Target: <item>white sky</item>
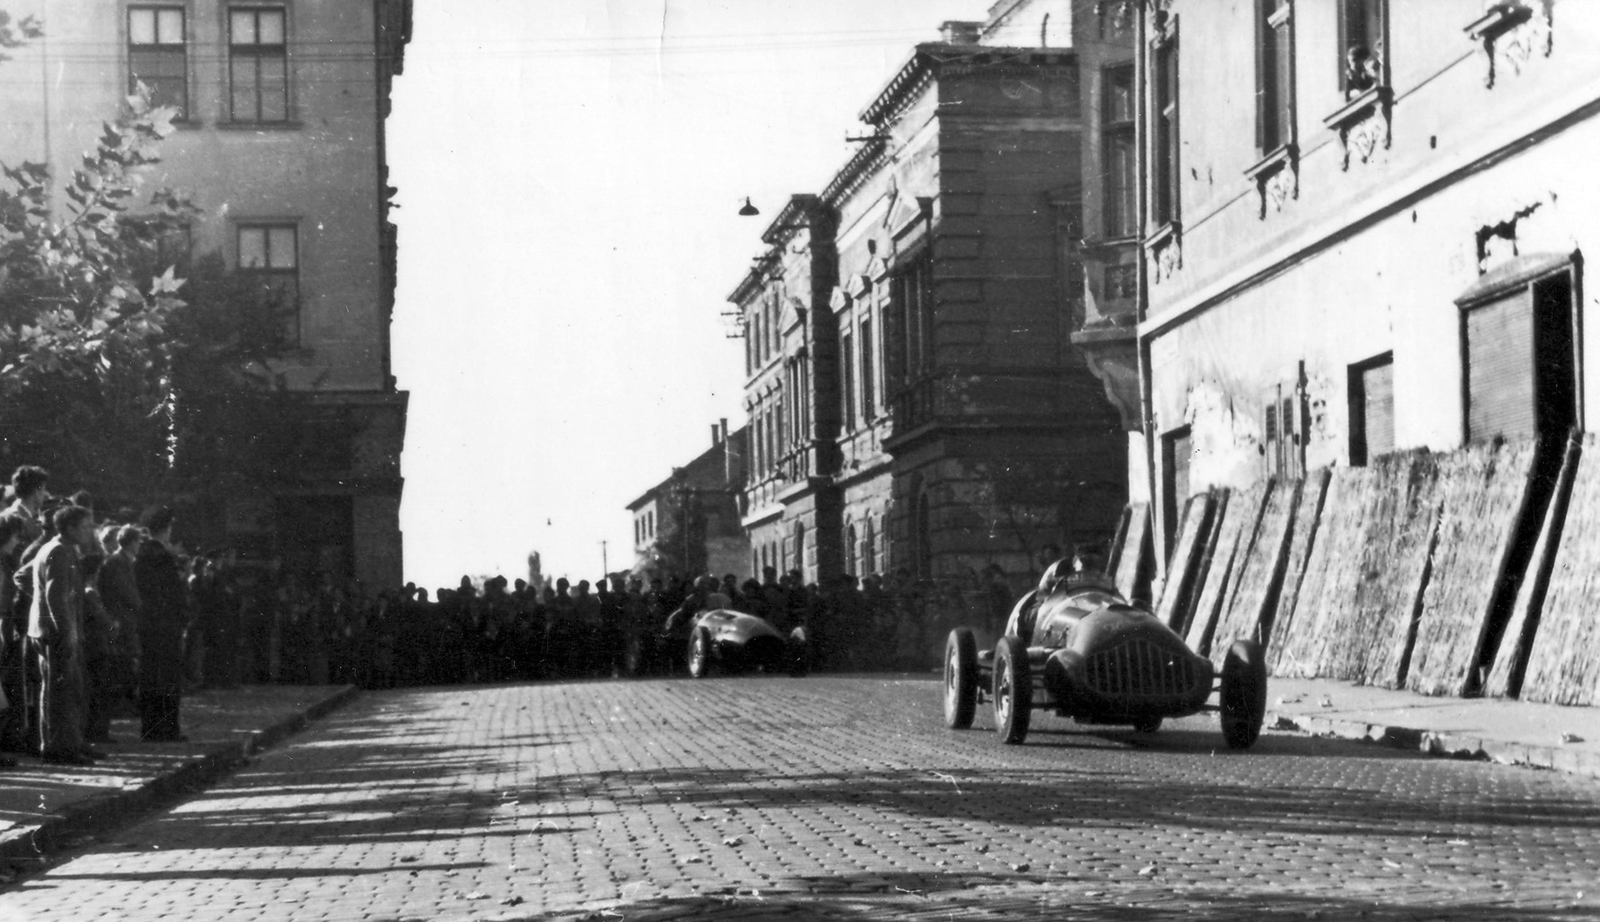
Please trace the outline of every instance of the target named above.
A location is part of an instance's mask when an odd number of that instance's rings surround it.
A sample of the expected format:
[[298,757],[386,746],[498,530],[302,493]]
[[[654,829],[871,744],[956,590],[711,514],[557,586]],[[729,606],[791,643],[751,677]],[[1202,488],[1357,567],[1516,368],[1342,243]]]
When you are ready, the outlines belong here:
[[[417,0],[414,32],[390,121],[391,182],[399,187],[400,273],[393,343],[395,373],[411,398],[404,464],[405,577],[428,587],[452,585],[464,574],[524,575],[527,552],[540,550],[546,575],[597,579],[606,539],[612,570],[632,562],[632,530],[626,504],[710,445],[710,426],[720,417],[742,424],[743,344],[725,337],[725,300],[762,248],[758,236],[791,193],[817,193],[853,151],[842,137],[862,130],[855,117],[905,60],[914,42],[936,40],[943,20],[982,19],[991,0]],[[758,218],[735,215],[747,194],[763,212]]]

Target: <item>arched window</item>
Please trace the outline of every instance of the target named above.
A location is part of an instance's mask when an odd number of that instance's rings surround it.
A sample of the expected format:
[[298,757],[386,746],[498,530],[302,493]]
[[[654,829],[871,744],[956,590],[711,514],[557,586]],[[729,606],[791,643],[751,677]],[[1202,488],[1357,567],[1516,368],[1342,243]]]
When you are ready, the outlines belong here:
[[793,565],[790,569],[796,569],[801,572],[802,580],[806,575],[805,552],[805,528],[803,523],[796,522],[794,527],[793,540]]
[[849,557],[849,569],[850,573],[857,576],[861,575],[860,566],[860,548],[857,537],[856,526],[852,523],[846,527],[846,550]]
[[861,546],[861,557],[862,561],[860,576],[875,574],[878,568],[875,530],[873,517],[869,515],[864,518]]

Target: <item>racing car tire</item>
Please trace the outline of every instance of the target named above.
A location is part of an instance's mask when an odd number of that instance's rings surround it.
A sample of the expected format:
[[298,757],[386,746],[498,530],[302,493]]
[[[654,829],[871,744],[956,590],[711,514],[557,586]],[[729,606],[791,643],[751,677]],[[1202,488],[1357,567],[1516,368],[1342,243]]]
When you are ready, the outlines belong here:
[[1160,716],[1142,720],[1132,725],[1136,731],[1142,733],[1154,733],[1158,731],[1162,724],[1163,720]]
[[688,671],[691,677],[698,679],[710,676],[713,671],[713,661],[712,640],[709,630],[703,626],[697,626],[691,634],[687,654]]
[[973,632],[967,628],[955,628],[948,634],[944,666],[944,717],[947,728],[958,730],[968,729],[972,725],[976,711],[978,674],[976,641]]
[[1263,646],[1253,641],[1237,641],[1230,648],[1223,663],[1220,694],[1220,722],[1225,741],[1231,749],[1247,749],[1258,739],[1264,721],[1267,696],[1267,671]]
[[1020,638],[1010,635],[1001,638],[995,650],[993,695],[996,731],[1006,745],[1016,745],[1025,742],[1031,718],[1033,688],[1026,647]]

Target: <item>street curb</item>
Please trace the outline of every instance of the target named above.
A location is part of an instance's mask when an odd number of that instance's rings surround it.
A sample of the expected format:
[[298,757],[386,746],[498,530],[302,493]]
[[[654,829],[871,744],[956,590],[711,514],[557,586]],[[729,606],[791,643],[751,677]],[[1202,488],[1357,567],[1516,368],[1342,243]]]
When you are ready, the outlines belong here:
[[1464,733],[1438,732],[1394,725],[1376,724],[1353,720],[1274,712],[1268,714],[1268,727],[1367,742],[1448,758],[1487,761],[1545,769],[1600,779],[1600,753],[1554,746],[1490,739]]
[[290,736],[356,697],[361,692],[357,686],[349,685],[297,713],[234,742],[228,742],[142,784],[112,793],[99,794],[63,807],[60,813],[37,826],[11,831],[0,837],[0,862],[36,861],[54,851],[63,843],[115,825],[122,820],[176,794],[206,785],[242,764],[252,756]]

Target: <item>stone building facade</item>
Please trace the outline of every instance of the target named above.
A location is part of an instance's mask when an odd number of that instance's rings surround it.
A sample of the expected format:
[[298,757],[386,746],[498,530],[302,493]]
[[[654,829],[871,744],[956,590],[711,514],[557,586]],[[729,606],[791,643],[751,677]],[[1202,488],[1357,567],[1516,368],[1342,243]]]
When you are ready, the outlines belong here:
[[[762,235],[768,248],[729,298],[742,315],[747,349],[746,403],[753,434],[746,523],[753,545],[752,568],[799,569],[807,581],[903,569],[923,579],[961,579],[992,563],[1019,577],[1036,571],[1043,549],[1105,539],[1126,495],[1124,421],[1074,339],[1089,319],[1087,272],[1123,255],[1117,246],[1084,247],[1086,164],[1099,163],[1097,119],[1086,119],[1084,68],[1111,59],[1116,38],[1096,39],[1086,56],[1073,47],[1079,29],[1097,28],[1093,3],[997,2],[984,22],[946,23],[943,42],[923,44],[860,115],[867,130],[856,153],[818,195],[794,196]],[[1130,30],[1117,60],[1126,71],[1132,57]],[[1097,323],[1112,314],[1095,306]]]
[[1151,500],[1168,542],[1184,498],[1210,485],[1233,487],[1329,465],[1361,465],[1392,450],[1423,447],[1442,451],[1495,438],[1562,437],[1572,425],[1591,430],[1600,371],[1584,362],[1595,325],[1585,321],[1583,246],[1594,237],[1600,182],[1582,167],[1600,147],[1600,7],[1580,2],[1449,0],[1415,4],[1386,0],[1255,0],[1227,5],[1198,0],[1124,2],[1137,21],[1145,176],[1142,207],[1144,307],[1137,329],[1145,438],[1129,455],[1134,498]]
[[189,521],[209,520],[250,557],[279,559],[293,572],[360,578],[372,586],[398,585],[402,571],[400,455],[405,432],[407,397],[391,375],[389,333],[396,275],[396,237],[389,211],[384,125],[392,80],[401,70],[411,27],[411,0],[330,0],[326,2],[154,0],[11,0],[4,5],[13,16],[38,16],[46,36],[13,53],[0,86],[5,131],[0,131],[0,161],[43,161],[65,177],[108,119],[114,119],[137,81],[152,89],[155,103],[179,106],[178,129],[160,145],[161,160],[146,179],[152,189],[167,185],[191,195],[200,210],[188,233],[194,257],[217,253],[232,270],[259,273],[299,294],[291,335],[297,347],[281,366],[291,388],[307,396],[302,432],[307,461],[262,495],[181,497]]
[[741,524],[749,431],[745,426],[730,432],[725,419],[711,428],[712,446],[626,506],[633,519],[634,556],[631,572],[644,576],[658,576],[745,573],[751,544]]

